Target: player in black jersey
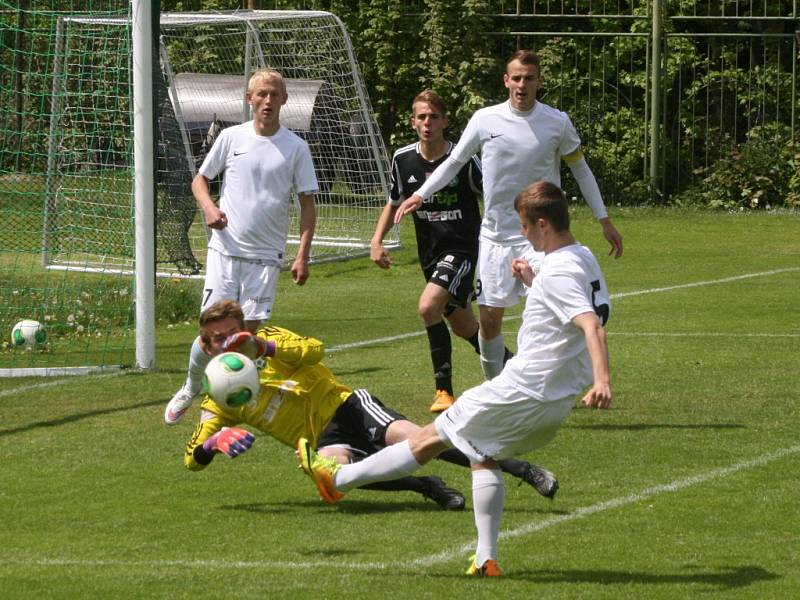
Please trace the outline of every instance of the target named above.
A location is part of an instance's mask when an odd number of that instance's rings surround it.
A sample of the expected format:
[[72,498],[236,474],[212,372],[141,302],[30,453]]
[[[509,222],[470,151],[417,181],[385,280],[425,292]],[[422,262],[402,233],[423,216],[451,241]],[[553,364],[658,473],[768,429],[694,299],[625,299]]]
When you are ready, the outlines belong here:
[[[471,302],[475,295],[473,284],[478,252],[478,238],[481,220],[477,197],[481,192],[482,176],[479,158],[473,156],[446,187],[429,198],[413,215],[416,233],[419,260],[427,283],[419,299],[419,313],[425,324],[429,342],[436,386],[436,393],[430,411],[436,413],[443,411],[454,402],[452,382],[452,350],[450,334],[444,318],[448,321],[454,333],[468,341],[478,353],[478,324],[472,311]],[[404,199],[412,195],[440,163],[444,162],[454,145],[443,137],[448,122],[444,100],[433,91],[425,90],[416,96],[412,104],[411,126],[417,133],[419,141],[399,149],[394,153],[391,171],[391,196],[380,216],[371,243],[370,259],[380,267],[388,269],[392,263],[391,257],[382,244],[382,240],[391,227],[396,209]]]

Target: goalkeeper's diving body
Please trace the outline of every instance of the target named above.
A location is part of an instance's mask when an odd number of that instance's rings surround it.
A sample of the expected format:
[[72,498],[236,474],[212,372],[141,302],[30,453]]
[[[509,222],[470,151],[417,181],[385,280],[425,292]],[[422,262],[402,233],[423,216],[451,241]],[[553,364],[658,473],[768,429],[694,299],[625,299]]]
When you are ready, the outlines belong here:
[[[238,407],[224,406],[207,397],[202,401],[200,421],[185,449],[184,464],[190,470],[203,470],[219,452],[234,457],[250,448],[254,440],[252,432],[236,427],[244,423],[294,449],[301,438],[306,438],[319,454],[345,464],[358,461],[386,447],[407,440],[421,428],[384,404],[365,389],[352,389],[342,384],[322,362],[324,347],[321,341],[272,325],[263,327],[254,335],[244,329],[244,319],[240,306],[235,301],[221,300],[208,307],[200,316],[200,335],[205,351],[212,356],[227,351],[238,351],[264,364],[260,368],[261,394],[249,404]],[[465,503],[463,494],[446,486],[439,477],[404,476],[398,479],[365,485],[364,489],[388,491],[414,491],[435,502],[446,510],[463,510]],[[528,462],[510,459],[500,462],[504,471],[531,485],[543,496],[553,498],[559,486],[552,473]],[[452,449],[440,454],[439,459],[469,468],[469,460],[460,450]]]

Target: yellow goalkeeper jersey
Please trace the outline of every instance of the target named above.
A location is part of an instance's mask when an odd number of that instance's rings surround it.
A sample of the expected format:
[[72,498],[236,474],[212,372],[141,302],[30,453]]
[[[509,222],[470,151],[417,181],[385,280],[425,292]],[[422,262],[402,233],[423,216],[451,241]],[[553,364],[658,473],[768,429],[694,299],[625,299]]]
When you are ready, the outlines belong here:
[[333,374],[321,361],[325,352],[322,342],[314,338],[304,337],[281,327],[269,326],[259,329],[257,336],[276,343],[275,355],[268,358],[260,373],[261,393],[256,403],[235,408],[222,406],[206,396],[201,404],[201,420],[186,448],[184,459],[185,466],[192,470],[200,470],[206,466],[196,462],[193,453],[195,448],[224,427],[246,424],[273,437],[279,441],[293,448],[300,437],[306,437],[315,447],[319,437],[339,407],[352,393],[351,389],[339,383]]

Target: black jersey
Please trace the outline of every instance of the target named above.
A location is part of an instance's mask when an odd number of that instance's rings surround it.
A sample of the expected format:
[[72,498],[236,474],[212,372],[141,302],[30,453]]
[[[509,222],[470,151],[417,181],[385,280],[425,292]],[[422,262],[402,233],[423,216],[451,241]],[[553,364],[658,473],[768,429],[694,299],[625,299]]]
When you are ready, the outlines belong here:
[[[481,217],[477,199],[482,190],[482,173],[479,159],[475,155],[444,188],[426,200],[418,210],[412,213],[415,225],[419,260],[423,269],[445,253],[466,253],[475,263],[478,252]],[[414,143],[397,150],[392,158],[391,181],[391,200],[393,205],[398,205],[405,198],[409,197],[423,184],[425,180],[449,155],[455,145],[450,142],[444,155],[435,161],[428,161],[419,153],[419,143]]]

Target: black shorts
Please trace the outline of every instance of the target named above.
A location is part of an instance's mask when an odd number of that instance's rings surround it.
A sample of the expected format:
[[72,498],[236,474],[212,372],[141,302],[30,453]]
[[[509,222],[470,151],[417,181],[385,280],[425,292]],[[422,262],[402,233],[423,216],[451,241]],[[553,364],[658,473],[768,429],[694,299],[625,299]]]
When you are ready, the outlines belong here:
[[386,447],[385,438],[386,430],[391,423],[398,420],[406,420],[405,416],[384,406],[382,402],[364,389],[356,389],[336,411],[332,419],[321,435],[318,442],[318,449],[327,446],[343,446],[351,449],[356,453],[365,456],[371,455]]
[[476,296],[473,284],[477,262],[466,254],[448,253],[439,256],[436,262],[423,270],[426,280],[448,290],[453,298],[448,305],[450,309],[447,313],[451,312],[454,307],[465,308]]

